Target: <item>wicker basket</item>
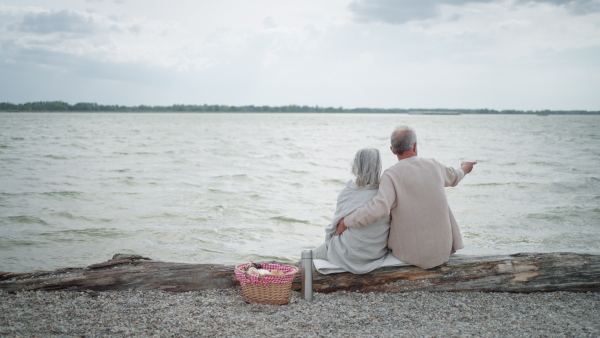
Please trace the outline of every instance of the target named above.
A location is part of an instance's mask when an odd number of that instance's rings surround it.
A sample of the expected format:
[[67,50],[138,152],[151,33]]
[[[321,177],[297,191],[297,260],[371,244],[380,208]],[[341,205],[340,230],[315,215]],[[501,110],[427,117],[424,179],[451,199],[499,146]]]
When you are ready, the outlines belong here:
[[235,267],[235,272],[236,278],[240,281],[243,293],[243,297],[246,302],[273,305],[280,305],[287,304],[291,297],[291,291],[292,281],[299,269],[292,266],[287,266],[276,264],[267,264],[272,269],[280,269],[286,273],[282,276],[266,276],[254,277],[251,282],[247,274],[241,270],[251,264],[242,264]]

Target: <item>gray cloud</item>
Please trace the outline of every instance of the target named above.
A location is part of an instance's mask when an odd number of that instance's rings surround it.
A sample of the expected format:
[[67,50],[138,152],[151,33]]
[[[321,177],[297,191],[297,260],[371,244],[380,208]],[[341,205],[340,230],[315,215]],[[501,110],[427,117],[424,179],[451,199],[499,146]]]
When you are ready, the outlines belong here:
[[263,25],[270,28],[276,28],[278,26],[274,19],[270,16],[267,16],[263,21]]
[[517,3],[545,3],[552,4],[558,6],[563,6],[571,13],[577,15],[583,15],[600,11],[600,0],[517,0]]
[[383,22],[393,24],[401,24],[413,20],[418,20],[430,18],[436,16],[435,1],[425,0],[407,0],[403,1],[391,0],[356,0],[349,4],[348,8],[355,16],[355,20],[359,22]]
[[129,31],[134,34],[138,34],[142,31],[142,27],[138,24],[135,24],[129,27]]
[[[0,12],[0,59],[8,62],[5,66],[45,67],[51,69],[60,69],[67,73],[82,73],[89,67],[93,69],[103,69],[99,74],[85,74],[91,78],[106,76],[123,77],[125,73],[120,67],[126,61],[120,60],[115,62],[105,46],[112,47],[110,38],[112,33],[131,36],[138,36],[143,30],[142,24],[132,23],[123,23],[90,13],[65,10],[55,11],[40,11],[36,9],[29,8],[25,10]],[[135,82],[137,77],[124,77],[123,81]],[[114,68],[107,65],[116,64]],[[108,70],[119,68],[113,72]]]
[[383,22],[393,24],[402,24],[409,21],[430,19],[438,15],[437,7],[442,4],[455,5],[478,2],[490,2],[494,0],[355,0],[347,6],[351,12],[355,15],[355,20],[359,22]]
[[[380,22],[392,24],[403,24],[410,21],[431,19],[438,16],[438,5],[447,5],[460,6],[469,3],[482,3],[495,2],[499,0],[354,0],[348,5],[348,9],[354,14],[355,21],[360,22]],[[581,15],[600,11],[600,0],[517,0],[515,4],[520,5],[535,3],[545,3],[557,6],[564,6],[571,14]]]
[[27,32],[31,32],[41,34],[64,33],[70,33],[85,34],[93,32],[94,28],[94,24],[93,19],[78,13],[65,10],[60,11],[56,11],[36,13],[35,14],[31,13],[24,16],[23,19],[18,28],[20,31]]

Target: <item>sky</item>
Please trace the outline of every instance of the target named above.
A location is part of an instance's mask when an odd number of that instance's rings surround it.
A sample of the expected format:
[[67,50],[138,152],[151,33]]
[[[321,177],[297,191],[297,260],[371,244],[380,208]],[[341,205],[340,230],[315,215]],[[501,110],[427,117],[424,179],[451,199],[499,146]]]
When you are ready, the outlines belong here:
[[415,108],[551,110],[600,110],[600,0],[213,0],[0,0],[0,101],[15,103],[39,101],[92,102],[109,105],[146,105],[201,104],[274,106],[291,105],[354,108]]

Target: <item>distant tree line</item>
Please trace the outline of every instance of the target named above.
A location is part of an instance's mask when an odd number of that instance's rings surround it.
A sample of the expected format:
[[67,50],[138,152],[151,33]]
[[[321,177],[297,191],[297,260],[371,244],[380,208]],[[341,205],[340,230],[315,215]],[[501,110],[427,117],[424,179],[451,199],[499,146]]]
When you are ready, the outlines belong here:
[[252,105],[240,106],[218,105],[190,105],[176,104],[169,106],[153,106],[141,105],[137,106],[103,105],[81,102],[72,105],[62,101],[41,101],[19,104],[14,104],[7,102],[0,102],[0,111],[9,112],[237,112],[241,113],[250,112],[278,113],[282,112],[297,113],[386,113],[441,114],[449,113],[464,114],[586,114],[600,114],[600,111],[589,111],[581,110],[561,111],[545,110],[533,111],[511,110],[476,109],[418,109],[380,108],[355,108],[308,106],[293,105],[277,106],[256,106]]

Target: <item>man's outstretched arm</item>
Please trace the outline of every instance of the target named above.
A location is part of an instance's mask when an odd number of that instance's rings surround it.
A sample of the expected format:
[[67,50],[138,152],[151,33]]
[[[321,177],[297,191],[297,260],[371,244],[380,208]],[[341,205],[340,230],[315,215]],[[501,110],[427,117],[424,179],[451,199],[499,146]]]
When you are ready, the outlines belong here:
[[460,168],[447,167],[438,162],[438,166],[444,170],[445,175],[444,179],[445,181],[445,187],[454,187],[458,185],[463,179],[466,175],[472,171],[473,167],[477,162],[462,162]]

